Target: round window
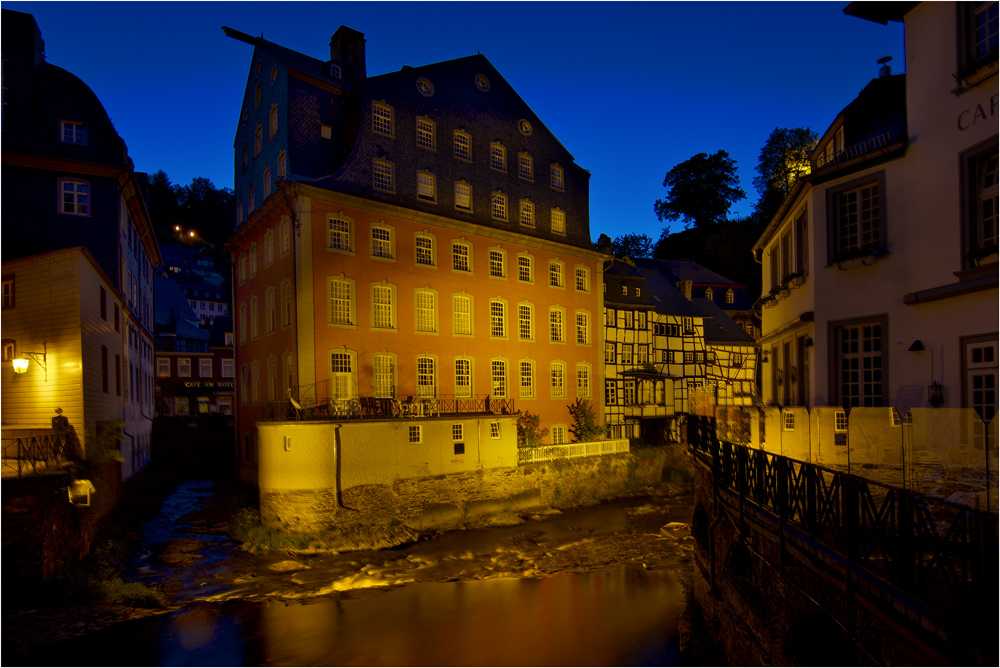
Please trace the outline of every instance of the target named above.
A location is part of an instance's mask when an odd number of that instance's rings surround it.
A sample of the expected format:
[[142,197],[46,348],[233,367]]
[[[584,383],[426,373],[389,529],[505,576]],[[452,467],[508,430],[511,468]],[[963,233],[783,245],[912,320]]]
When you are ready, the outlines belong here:
[[476,87],[482,92],[486,92],[490,90],[490,85],[489,81],[485,76],[481,74],[477,74],[474,79]]
[[434,85],[427,79],[422,77],[417,80],[416,85],[417,89],[423,96],[428,97],[432,96],[434,93]]
[[521,133],[525,136],[530,136],[532,132],[532,128],[530,122],[525,119],[521,119],[518,123],[518,127]]

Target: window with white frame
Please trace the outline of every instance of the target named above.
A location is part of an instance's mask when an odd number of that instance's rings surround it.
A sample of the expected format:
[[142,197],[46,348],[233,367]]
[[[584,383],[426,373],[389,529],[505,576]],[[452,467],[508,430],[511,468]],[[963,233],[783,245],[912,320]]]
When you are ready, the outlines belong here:
[[527,200],[521,200],[519,208],[520,213],[519,218],[519,223],[527,227],[534,228],[535,224],[534,207],[533,203]]
[[490,424],[490,438],[495,440],[501,438],[500,427],[500,423],[497,421],[492,421]]
[[588,364],[579,362],[576,366],[576,374],[577,396],[579,398],[589,399],[591,397],[590,382],[590,368]]
[[522,360],[518,362],[519,370],[519,398],[524,399],[531,399],[535,397],[534,368],[534,362],[531,360]]
[[607,308],[609,309],[605,309],[605,325],[608,326],[615,327],[617,322],[616,315],[616,310]]
[[60,205],[59,209],[60,213],[71,215],[89,216],[91,211],[90,204],[90,186],[88,182],[72,179],[59,179]]
[[505,398],[508,396],[507,387],[507,364],[506,360],[500,359],[493,359],[491,362],[491,393],[494,398]]
[[491,277],[502,278],[506,278],[505,269],[505,252],[501,249],[490,249],[489,254],[489,269]]
[[490,316],[490,332],[491,338],[506,338],[507,334],[506,329],[506,315],[505,302],[498,300],[492,300],[489,302]]
[[551,441],[553,445],[560,445],[566,443],[566,427],[563,425],[554,425],[552,428],[552,434]]
[[491,195],[491,214],[494,219],[507,220],[507,197],[502,193],[496,192]]
[[605,380],[605,404],[610,406],[611,405],[617,405],[617,383],[613,380]]
[[518,153],[518,176],[523,179],[529,180],[533,180],[533,164],[531,156],[526,153]]
[[377,159],[373,161],[373,186],[375,189],[387,192],[394,192],[393,165],[386,161]]
[[287,162],[286,153],[284,149],[279,151],[277,162],[277,175],[279,179],[287,178]]
[[783,430],[790,431],[795,429],[795,412],[787,411],[783,413]]
[[283,328],[292,324],[292,304],[291,283],[290,279],[286,278],[281,282],[281,291],[282,313],[281,324]]
[[566,231],[565,220],[565,216],[564,212],[558,209],[551,209],[551,231],[556,234],[564,235]]
[[728,304],[734,304],[734,292],[732,289],[728,289],[725,294],[725,302]]
[[234,378],[234,359],[230,358],[223,358],[221,361],[221,367],[220,374],[222,378]]
[[240,304],[239,313],[239,338],[240,344],[245,344],[247,340],[248,326],[247,328],[248,316],[247,304],[244,302]]
[[408,430],[408,443],[422,443],[422,425],[409,425]]
[[550,167],[550,185],[553,189],[562,190],[564,189],[564,184],[563,169],[559,165],[553,164]]
[[590,292],[589,283],[589,271],[584,267],[575,267],[575,286],[577,291],[586,292]]
[[59,143],[82,145],[88,145],[88,127],[86,123],[77,121],[59,119]]
[[390,259],[394,258],[393,245],[393,230],[386,226],[373,226],[371,229],[371,253],[372,257]]
[[552,287],[557,287],[561,288],[564,287],[563,270],[563,264],[555,260],[549,261],[549,285]]
[[374,397],[379,398],[393,398],[395,395],[395,366],[392,354],[386,353],[374,353],[372,357],[372,388]]
[[14,308],[15,304],[15,278],[12,276],[4,276],[2,283],[2,308],[7,309]]
[[246,254],[241,253],[239,257],[238,264],[238,281],[241,286],[246,280],[247,275],[246,266]]
[[580,345],[589,345],[590,341],[589,332],[589,314],[582,312],[576,312],[576,342]]
[[472,189],[470,185],[464,182],[455,182],[454,194],[455,196],[455,208],[464,211],[472,211]]
[[566,397],[565,378],[565,364],[561,362],[552,362],[550,365],[550,388],[551,398],[556,399],[563,399]]
[[506,171],[506,151],[505,147],[498,143],[491,143],[490,148],[490,168],[501,171]]
[[534,340],[533,314],[533,307],[529,304],[523,303],[518,305],[518,328],[519,340],[526,341],[530,341]]
[[435,241],[433,236],[426,234],[417,234],[415,237],[415,260],[416,264],[427,266],[435,266]]
[[621,360],[622,364],[627,365],[631,365],[633,362],[633,344],[629,343],[622,343],[621,346]]
[[[986,148],[978,147],[964,157],[963,186],[968,204],[963,216],[963,227],[966,251],[964,266],[970,268],[983,263],[984,259],[998,252],[998,152],[995,139],[988,141]],[[994,16],[997,4],[993,2]]]
[[272,103],[271,109],[269,115],[269,139],[273,139],[278,132],[278,112],[277,103]]
[[349,399],[354,397],[354,361],[355,355],[350,351],[341,351],[330,353],[330,391],[333,399]]
[[258,157],[262,152],[262,138],[263,134],[262,129],[262,125],[258,123],[256,127],[254,138],[254,158]]
[[613,342],[607,341],[609,342],[605,342],[605,354],[604,358],[606,363],[615,363],[617,358],[616,357],[616,344]]
[[273,333],[276,328],[276,295],[275,290],[272,286],[268,286],[265,293],[265,325],[267,333]]
[[186,378],[191,377],[192,370],[191,359],[189,358],[177,358],[178,376]]
[[636,344],[636,365],[642,365],[646,364],[649,360],[648,350],[650,350],[646,344]]
[[393,109],[387,105],[374,102],[372,116],[372,131],[393,137]]
[[421,397],[429,397],[436,396],[436,368],[435,359],[430,356],[417,356],[417,395]]
[[257,274],[257,264],[258,266],[257,258],[258,254],[256,241],[250,245],[248,257],[248,277],[253,279]]
[[884,210],[882,200],[881,173],[874,178],[830,194],[832,205],[832,219],[835,226],[833,237],[832,262],[858,253],[870,253],[880,248],[884,241],[882,231]]
[[531,255],[523,254],[518,254],[518,279],[520,282],[533,283],[533,259]]
[[372,327],[379,329],[394,329],[394,307],[393,290],[391,286],[384,284],[377,284],[372,286]]
[[435,123],[425,118],[418,118],[416,122],[416,140],[417,146],[430,149],[435,149]]
[[471,248],[469,243],[453,241],[452,246],[453,254],[453,270],[467,272],[471,272]]
[[337,218],[329,218],[328,223],[327,247],[330,249],[349,252],[353,250],[353,223],[348,220]]
[[623,405],[634,405],[636,402],[636,389],[634,380],[627,380],[622,384],[623,390]]
[[212,378],[213,374],[212,369],[213,367],[211,358],[199,358],[199,369],[198,374],[199,378]]
[[453,333],[460,335],[472,335],[472,302],[471,297],[464,295],[453,295]]
[[471,161],[472,160],[471,151],[471,136],[464,132],[456,130],[454,133],[454,139],[453,143],[454,151],[454,156],[459,159]]
[[434,175],[428,172],[422,171],[417,173],[417,198],[423,201],[436,202],[436,179]]
[[839,403],[844,406],[879,407],[884,405],[885,374],[883,333],[884,328],[881,322],[872,322],[833,327],[836,341],[834,351]]
[[434,292],[428,289],[418,289],[415,294],[416,324],[416,331],[423,332],[436,332],[436,296]]
[[353,325],[353,310],[352,295],[354,291],[352,281],[342,278],[332,278],[329,282],[329,322],[333,324],[346,325]]
[[458,398],[470,398],[472,394],[471,360],[467,358],[455,358],[455,396]]
[[550,334],[550,341],[554,343],[565,343],[564,316],[562,309],[558,308],[550,308],[549,314]]
[[157,377],[169,377],[171,374],[171,364],[169,358],[157,358]]

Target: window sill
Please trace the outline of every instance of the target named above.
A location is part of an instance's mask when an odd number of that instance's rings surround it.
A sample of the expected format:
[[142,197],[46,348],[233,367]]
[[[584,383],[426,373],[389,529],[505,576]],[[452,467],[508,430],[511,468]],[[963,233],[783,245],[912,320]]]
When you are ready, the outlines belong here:
[[880,249],[860,255],[846,256],[831,258],[827,268],[835,267],[844,271],[863,266],[871,266],[883,258],[887,257],[889,253],[882,249]]
[[353,257],[357,255],[355,251],[326,247],[327,252],[336,253],[346,255]]

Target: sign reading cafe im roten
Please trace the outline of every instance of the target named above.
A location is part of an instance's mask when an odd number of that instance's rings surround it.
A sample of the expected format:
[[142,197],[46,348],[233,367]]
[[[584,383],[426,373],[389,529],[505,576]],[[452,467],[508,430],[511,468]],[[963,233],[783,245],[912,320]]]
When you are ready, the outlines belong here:
[[[957,126],[961,131],[965,131],[980,121],[987,121],[987,113],[982,102],[975,104],[975,107],[963,110],[958,116],[957,121]],[[991,96],[989,103],[989,117],[995,117],[998,104],[998,93]]]
[[190,389],[194,388],[201,389],[234,389],[234,381],[192,380],[183,382],[179,387]]

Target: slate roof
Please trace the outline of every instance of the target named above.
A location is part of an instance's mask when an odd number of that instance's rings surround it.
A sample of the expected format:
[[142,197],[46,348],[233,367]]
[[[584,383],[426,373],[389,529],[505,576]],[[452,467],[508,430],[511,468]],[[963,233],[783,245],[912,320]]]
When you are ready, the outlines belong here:
[[[198,318],[177,284],[173,279],[161,276],[154,275],[155,305],[154,319],[158,332],[163,331],[175,333],[180,338],[208,341],[210,332],[197,326]],[[176,323],[172,319],[172,314],[176,314]]]
[[729,287],[746,287],[707,268],[694,261],[684,259],[680,260],[664,260],[642,259],[636,261],[637,266],[657,268],[669,278],[673,277],[675,282],[689,280],[696,286]]
[[685,297],[675,286],[673,280],[655,267],[637,267],[638,271],[646,278],[646,289],[652,298],[655,311],[660,314],[688,317],[703,317],[704,313]]
[[755,345],[754,339],[748,335],[742,327],[734,321],[717,305],[713,301],[703,298],[696,298],[691,301],[696,307],[702,310],[706,318],[704,325],[704,338],[707,343],[726,344]]

